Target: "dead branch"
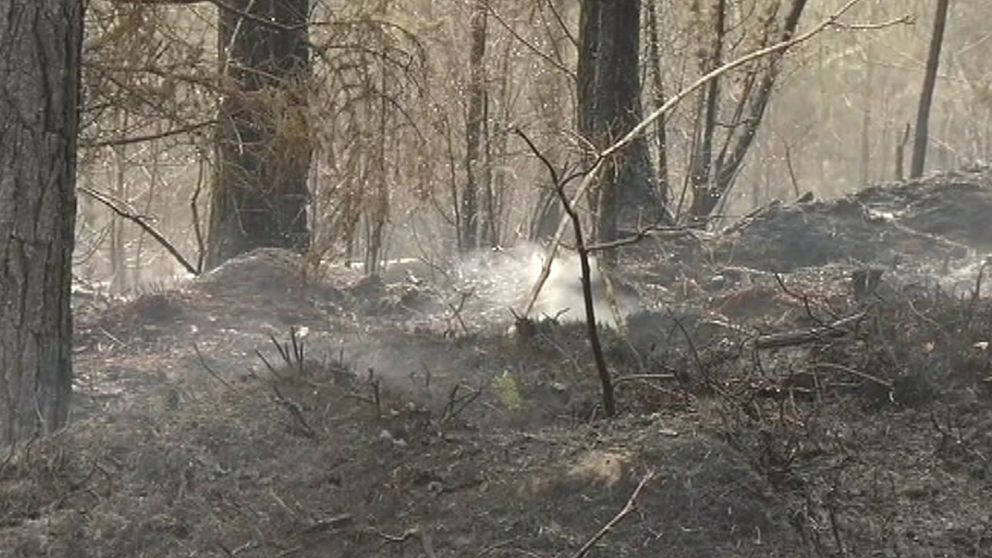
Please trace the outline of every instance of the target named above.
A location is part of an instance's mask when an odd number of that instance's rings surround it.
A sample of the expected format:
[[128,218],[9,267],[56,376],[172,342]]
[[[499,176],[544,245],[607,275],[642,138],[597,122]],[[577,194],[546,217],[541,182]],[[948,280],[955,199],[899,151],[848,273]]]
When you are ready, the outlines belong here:
[[[580,262],[583,297],[585,309],[587,333],[601,385],[601,394],[605,413],[608,419],[615,416],[615,404],[614,391],[599,336],[592,291],[591,270],[588,251],[585,244],[580,216],[568,198],[564,190],[565,182],[561,180],[557,171],[551,163],[523,131],[518,128],[515,131],[547,169],[558,196],[566,215],[573,225],[576,247]],[[548,266],[550,270],[550,257]]]
[[679,377],[675,374],[666,374],[634,374],[615,378],[614,382],[614,386],[617,386],[627,382],[638,381],[661,380],[674,380]]
[[763,335],[754,340],[754,348],[759,349],[772,349],[790,347],[846,336],[852,332],[852,326],[856,327],[867,315],[867,311],[863,311],[823,326],[803,330],[788,332]]
[[642,478],[637,486],[622,509],[580,548],[571,558],[583,558],[599,540],[603,538],[606,534],[628,515],[636,509],[636,501],[643,489],[649,481],[653,479],[655,473],[650,469]]
[[483,391],[482,387],[477,388],[469,391],[466,395],[460,396],[458,394],[461,384],[456,384],[449,393],[448,400],[442,412],[440,423],[445,423],[456,418],[460,414],[482,395]]
[[635,244],[649,237],[659,237],[667,239],[678,238],[689,236],[696,237],[699,231],[688,227],[668,226],[649,226],[641,229],[632,235],[627,237],[618,239],[611,241],[593,244],[586,246],[586,250],[590,252],[602,251]]
[[110,209],[117,215],[134,223],[151,236],[164,248],[172,255],[175,260],[179,263],[190,273],[194,275],[199,275],[199,270],[195,267],[179,252],[177,248],[152,226],[147,221],[147,217],[135,213],[131,211],[118,206],[119,201],[110,198],[96,191],[86,187],[79,186],[77,189]]
[[816,368],[821,369],[833,370],[850,374],[872,382],[884,387],[891,392],[894,388],[892,382],[887,381],[870,374],[861,371],[850,367],[839,364],[826,362],[819,362],[814,365]]
[[316,431],[311,427],[303,414],[302,408],[295,402],[284,397],[276,384],[272,382],[272,387],[274,394],[274,400],[281,406],[286,409],[293,418],[300,431],[306,438],[315,439],[318,437]]
[[413,538],[419,539],[421,543],[424,553],[427,558],[437,558],[429,534],[418,528],[412,528],[399,535],[391,535],[375,529],[370,529],[371,533],[383,539],[383,546],[390,543],[397,544],[401,544]]
[[217,119],[212,119],[195,123],[152,134],[96,141],[80,141],[80,148],[96,148],[116,146],[121,146],[154,141],[165,139],[174,136],[193,132],[217,124]]
[[202,367],[214,378],[220,382],[226,387],[232,390],[234,386],[208,365],[204,356],[195,342],[193,344],[194,350]]

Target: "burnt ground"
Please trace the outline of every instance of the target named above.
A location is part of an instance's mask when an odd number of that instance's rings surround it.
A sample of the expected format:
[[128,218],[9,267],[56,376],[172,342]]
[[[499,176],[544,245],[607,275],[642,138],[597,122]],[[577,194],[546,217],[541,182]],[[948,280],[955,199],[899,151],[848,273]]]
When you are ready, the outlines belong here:
[[604,420],[582,324],[551,319],[515,323],[506,306],[488,299],[499,265],[453,279],[378,281],[341,268],[302,271],[300,260],[279,251],[254,252],[188,284],[124,300],[77,297],[77,399],[71,426],[51,438],[32,441],[0,461],[0,555],[5,557],[354,556],[497,557],[992,556],[992,309],[981,263],[992,248],[992,177],[977,170],[873,188],[839,201],[768,205],[722,234],[642,242],[623,253],[622,289],[638,301],[623,328],[604,332],[605,352],[616,381],[620,418]]

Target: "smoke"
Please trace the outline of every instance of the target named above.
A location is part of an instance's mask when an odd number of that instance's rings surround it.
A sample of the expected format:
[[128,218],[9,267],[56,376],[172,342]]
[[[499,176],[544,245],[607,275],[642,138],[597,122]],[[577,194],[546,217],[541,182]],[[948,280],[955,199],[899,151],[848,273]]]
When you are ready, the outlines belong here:
[[[539,277],[546,258],[544,248],[529,243],[505,251],[480,253],[462,262],[458,268],[460,288],[473,290],[474,310],[482,314],[500,312],[505,315],[508,308],[522,312]],[[561,321],[582,321],[586,319],[582,289],[580,261],[577,254],[561,251],[552,264],[549,275],[531,314],[535,318],[554,317]],[[609,305],[606,286],[595,258],[591,258],[594,309],[599,323],[612,327],[616,326],[614,314]],[[621,319],[636,309],[636,300],[630,293],[615,293]]]

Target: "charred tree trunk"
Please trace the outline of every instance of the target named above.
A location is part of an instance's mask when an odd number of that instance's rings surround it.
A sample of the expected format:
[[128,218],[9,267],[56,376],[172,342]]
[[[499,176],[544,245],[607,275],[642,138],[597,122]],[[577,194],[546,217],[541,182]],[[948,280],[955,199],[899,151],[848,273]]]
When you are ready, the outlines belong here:
[[66,424],[72,379],[70,289],[75,211],[76,138],[78,125],[80,55],[82,38],[83,0],[0,0],[0,109],[0,306],[0,447],[32,436],[49,433]]
[[[691,181],[694,193],[708,188],[711,181],[714,137],[719,109],[720,79],[713,79],[706,85],[703,104],[703,120],[691,167]],[[701,74],[708,73],[722,64],[726,14],[726,0],[715,0],[713,7],[714,13],[713,43],[708,57],[700,62]]]
[[[662,106],[666,100],[662,65],[659,29],[660,25],[657,11],[658,7],[656,2],[651,2],[648,8],[648,54],[651,66],[652,86],[653,86],[652,97],[654,101],[654,109]],[[671,197],[669,181],[666,115],[657,119],[655,132],[657,155],[657,166],[656,173],[658,184],[658,192],[659,202],[667,207]]]
[[[577,86],[579,132],[601,150],[635,126],[641,120],[640,85],[640,0],[583,0],[581,6]],[[646,142],[639,138],[609,162],[605,170],[596,201],[597,220],[596,237],[601,243],[617,239],[620,229],[634,229],[641,223],[647,225],[662,222],[665,214],[654,187]]]
[[482,143],[486,125],[486,100],[485,55],[487,35],[487,8],[484,0],[477,0],[473,6],[470,23],[471,32],[470,71],[468,91],[468,110],[466,126],[466,183],[462,194],[461,219],[462,250],[471,251],[480,245],[480,190],[486,191],[488,186],[480,183],[487,175],[483,166],[485,162],[482,150]]
[[910,178],[918,178],[924,173],[929,131],[929,122],[941,52],[949,5],[949,0],[937,0],[936,12],[927,61],[924,80],[921,92],[917,115],[913,151],[910,172]]
[[218,166],[212,195],[207,266],[214,267],[233,257],[258,247],[279,247],[303,253],[309,246],[307,178],[312,152],[307,116],[307,83],[311,73],[308,31],[309,0],[233,0],[219,10],[219,51],[228,85],[234,90],[222,100],[215,138]]

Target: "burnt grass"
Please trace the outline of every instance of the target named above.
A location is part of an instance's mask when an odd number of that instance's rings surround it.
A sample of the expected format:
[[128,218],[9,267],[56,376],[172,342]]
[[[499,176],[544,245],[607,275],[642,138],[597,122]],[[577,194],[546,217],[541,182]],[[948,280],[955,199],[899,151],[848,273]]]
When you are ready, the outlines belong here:
[[[619,418],[604,420],[582,324],[545,318],[515,324],[456,312],[461,295],[445,286],[369,280],[343,269],[308,270],[292,255],[269,250],[252,253],[182,287],[78,309],[76,406],[71,426],[49,438],[33,440],[0,457],[0,557],[244,556],[607,557],[869,557],[992,556],[992,310],[981,257],[989,250],[992,197],[988,175],[977,170],[876,187],[839,201],[770,205],[723,234],[637,244],[622,254],[625,286],[639,294],[642,310],[629,316],[622,331],[605,330],[604,342],[621,409]],[[633,507],[611,525],[636,491]],[[787,342],[768,347],[777,334]]]

